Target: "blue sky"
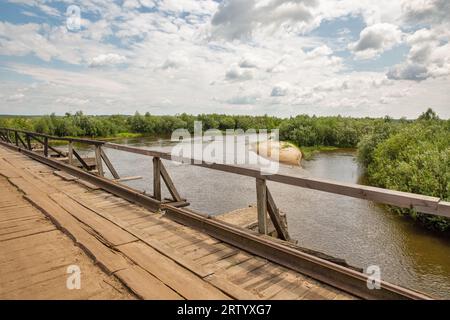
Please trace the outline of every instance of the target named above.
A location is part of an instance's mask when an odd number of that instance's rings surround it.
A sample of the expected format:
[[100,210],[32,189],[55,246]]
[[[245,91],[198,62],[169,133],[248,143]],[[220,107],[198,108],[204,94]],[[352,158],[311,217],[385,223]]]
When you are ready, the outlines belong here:
[[[91,0],[80,1],[19,0],[5,0],[0,5],[0,114],[39,114],[72,112],[80,110],[90,114],[104,114],[146,112],[157,114],[193,113],[266,114],[289,116],[303,113],[326,115],[415,117],[430,106],[445,118],[450,117],[449,97],[450,51],[449,39],[450,21],[446,13],[450,10],[449,0],[373,1],[327,0],[235,0],[223,1],[201,0],[128,0],[121,1]],[[66,12],[71,4],[81,15],[72,17]]]

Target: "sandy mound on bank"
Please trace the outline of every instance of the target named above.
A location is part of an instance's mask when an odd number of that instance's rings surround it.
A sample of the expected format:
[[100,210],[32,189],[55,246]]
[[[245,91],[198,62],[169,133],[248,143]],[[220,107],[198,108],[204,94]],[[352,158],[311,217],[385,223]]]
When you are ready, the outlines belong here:
[[302,158],[302,153],[297,147],[290,143],[281,141],[279,142],[269,141],[265,141],[258,144],[254,151],[256,151],[259,155],[276,161],[278,154],[279,162],[291,165],[299,166]]

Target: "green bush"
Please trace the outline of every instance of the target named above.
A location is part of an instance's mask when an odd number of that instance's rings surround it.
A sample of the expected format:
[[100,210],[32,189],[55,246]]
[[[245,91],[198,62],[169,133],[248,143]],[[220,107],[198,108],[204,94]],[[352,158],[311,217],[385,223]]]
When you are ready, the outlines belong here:
[[[450,201],[450,131],[448,127],[448,123],[437,120],[429,120],[427,121],[420,121],[402,128],[396,133],[388,132],[366,136],[360,143],[359,159],[362,163],[367,165],[367,177],[370,185],[396,190],[421,194],[438,197],[446,201]],[[418,213],[413,210],[392,208],[392,210],[407,214],[425,223],[428,227],[444,231],[450,229],[450,219]]]

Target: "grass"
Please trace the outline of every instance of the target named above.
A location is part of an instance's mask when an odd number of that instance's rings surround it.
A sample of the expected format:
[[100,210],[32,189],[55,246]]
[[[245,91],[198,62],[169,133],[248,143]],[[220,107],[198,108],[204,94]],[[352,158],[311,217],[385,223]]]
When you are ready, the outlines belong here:
[[311,160],[314,155],[320,152],[333,151],[340,149],[341,148],[330,146],[315,146],[301,147],[291,141],[287,142],[297,148],[302,152],[302,156],[304,160]]

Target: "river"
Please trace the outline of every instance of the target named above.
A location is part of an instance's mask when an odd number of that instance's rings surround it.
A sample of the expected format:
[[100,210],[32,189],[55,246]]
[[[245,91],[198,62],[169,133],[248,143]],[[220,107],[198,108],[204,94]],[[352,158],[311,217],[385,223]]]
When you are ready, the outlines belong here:
[[[369,201],[269,182],[268,186],[279,208],[287,214],[290,236],[297,240],[300,246],[323,252],[332,256],[345,259],[349,264],[365,269],[369,266],[376,265],[380,267],[382,279],[390,282],[426,293],[435,297],[450,299],[450,239],[419,226],[410,219],[396,215]],[[178,165],[164,160],[164,162],[181,195],[191,203],[190,209],[213,215],[227,212],[256,203],[255,180],[251,178],[188,165]],[[279,173],[295,176],[308,176],[352,183],[361,183],[362,171],[355,160],[355,150],[339,150],[332,152],[323,152],[316,155],[309,161],[303,161],[302,168],[281,165]],[[150,158],[120,151],[105,149],[121,176],[143,176],[143,179],[126,182],[129,186],[152,193],[152,167]],[[166,139],[148,138],[120,139],[114,142],[145,148],[169,151],[172,143]]]

